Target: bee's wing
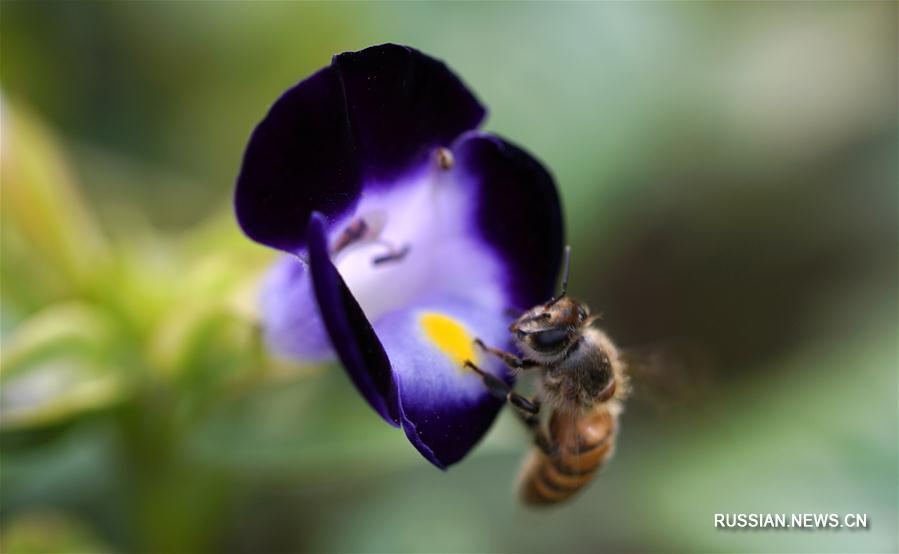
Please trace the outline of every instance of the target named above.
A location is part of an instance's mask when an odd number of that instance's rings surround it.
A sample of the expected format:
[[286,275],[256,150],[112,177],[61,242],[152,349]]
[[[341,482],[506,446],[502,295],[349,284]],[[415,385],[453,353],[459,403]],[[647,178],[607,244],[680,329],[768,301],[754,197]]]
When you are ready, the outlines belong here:
[[682,341],[668,341],[624,349],[621,354],[636,400],[649,404],[661,411],[687,411],[706,395],[712,387],[711,357],[707,350],[698,345]]

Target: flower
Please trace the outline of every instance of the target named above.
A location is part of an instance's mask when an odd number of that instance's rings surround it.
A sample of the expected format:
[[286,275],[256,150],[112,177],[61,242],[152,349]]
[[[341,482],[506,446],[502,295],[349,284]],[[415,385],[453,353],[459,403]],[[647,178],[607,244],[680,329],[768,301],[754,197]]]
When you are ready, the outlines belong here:
[[467,359],[511,383],[514,377],[498,361],[486,357],[473,345],[476,337],[496,346],[508,346],[509,307],[527,308],[550,297],[561,259],[563,238],[560,207],[553,180],[541,164],[520,148],[494,135],[475,130],[487,112],[457,76],[441,62],[408,47],[387,44],[335,56],[332,63],[283,93],[251,135],[237,182],[234,205],[239,223],[249,238],[289,254],[278,261],[263,284],[261,308],[267,340],[272,349],[300,359],[325,360],[337,355],[360,393],[386,421],[403,429],[411,443],[431,462],[442,469],[462,458],[488,430],[500,407],[478,375],[462,366]]

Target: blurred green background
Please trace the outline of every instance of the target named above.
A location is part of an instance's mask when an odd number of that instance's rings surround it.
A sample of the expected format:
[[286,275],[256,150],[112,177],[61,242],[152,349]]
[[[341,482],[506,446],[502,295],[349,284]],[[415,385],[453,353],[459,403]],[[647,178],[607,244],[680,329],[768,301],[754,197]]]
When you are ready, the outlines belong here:
[[[0,369],[0,548],[5,552],[896,552],[897,546],[897,64],[896,2],[552,4],[534,3],[48,3],[5,0],[0,7],[0,113],[2,117],[2,365]],[[230,210],[231,190],[249,132],[281,91],[328,62],[332,54],[388,41],[408,44],[447,61],[492,109],[487,127],[525,146],[545,162],[558,179],[574,254],[572,290],[603,314],[604,327],[624,346],[677,339],[699,346],[707,363],[694,373],[698,394],[661,412],[636,398],[625,415],[617,456],[587,493],[561,509],[535,513],[518,506],[511,487],[528,441],[508,413],[468,458],[445,474],[435,469],[363,403],[339,368],[299,366],[268,357],[259,343],[254,288],[273,254],[240,235]],[[714,512],[868,513],[868,530],[715,530]]]

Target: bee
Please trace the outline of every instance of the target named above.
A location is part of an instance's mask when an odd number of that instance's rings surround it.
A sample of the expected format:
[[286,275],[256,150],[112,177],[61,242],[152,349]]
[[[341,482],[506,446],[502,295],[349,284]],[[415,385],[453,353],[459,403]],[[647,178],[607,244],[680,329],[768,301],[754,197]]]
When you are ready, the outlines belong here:
[[[588,306],[567,296],[571,248],[566,246],[564,272],[560,293],[549,301],[529,309],[509,326],[513,341],[523,355],[519,356],[487,345],[477,338],[476,345],[486,352],[499,358],[514,371],[539,371],[537,394],[531,398],[520,395],[502,380],[485,372],[469,361],[464,364],[477,373],[493,396],[510,403],[532,434],[535,446],[526,458],[519,481],[520,498],[526,505],[554,505],[570,499],[590,483],[599,470],[613,455],[618,427],[618,419],[630,390],[625,364],[615,345],[604,332],[593,326],[596,319]],[[547,421],[541,421],[540,415],[547,412]]]

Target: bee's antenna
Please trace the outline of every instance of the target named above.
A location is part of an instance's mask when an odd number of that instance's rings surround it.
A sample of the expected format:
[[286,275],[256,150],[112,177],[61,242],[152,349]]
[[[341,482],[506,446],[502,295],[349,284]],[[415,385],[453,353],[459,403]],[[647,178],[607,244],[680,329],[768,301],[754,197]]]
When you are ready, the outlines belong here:
[[550,306],[557,302],[560,299],[566,296],[568,286],[570,270],[570,259],[571,249],[570,245],[566,245],[563,254],[563,262],[564,266],[560,291],[558,295],[550,299],[550,301],[545,305]]
[[570,245],[566,245],[564,252],[564,269],[561,286],[561,290],[559,296],[559,298],[566,296],[568,287],[570,268],[570,259],[571,249]]

